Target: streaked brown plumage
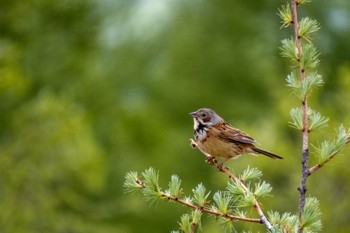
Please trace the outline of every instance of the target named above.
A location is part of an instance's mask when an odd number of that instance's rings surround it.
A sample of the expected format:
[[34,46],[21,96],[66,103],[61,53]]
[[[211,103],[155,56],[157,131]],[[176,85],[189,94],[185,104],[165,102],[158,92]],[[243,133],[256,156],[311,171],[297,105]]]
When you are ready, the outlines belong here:
[[244,132],[231,126],[212,110],[207,108],[202,108],[189,114],[194,118],[194,132],[195,142],[200,151],[209,157],[223,157],[224,159],[223,163],[232,158],[236,158],[243,154],[262,154],[274,159],[282,159],[282,157],[273,153],[266,151],[255,146],[256,141]]

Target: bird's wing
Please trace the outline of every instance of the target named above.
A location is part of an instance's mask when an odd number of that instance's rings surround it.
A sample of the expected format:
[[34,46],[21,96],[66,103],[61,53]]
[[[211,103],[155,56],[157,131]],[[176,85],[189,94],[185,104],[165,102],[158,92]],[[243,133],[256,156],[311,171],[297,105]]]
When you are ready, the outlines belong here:
[[253,144],[257,142],[256,141],[244,132],[238,129],[234,128],[227,124],[226,125],[226,126],[221,128],[225,130],[220,130],[220,132],[217,136],[229,142],[237,142],[249,144]]

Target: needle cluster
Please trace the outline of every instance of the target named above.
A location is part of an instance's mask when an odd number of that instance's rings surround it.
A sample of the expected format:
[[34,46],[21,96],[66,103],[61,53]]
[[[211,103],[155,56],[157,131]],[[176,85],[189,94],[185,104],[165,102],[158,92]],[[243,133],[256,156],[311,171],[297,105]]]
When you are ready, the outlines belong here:
[[180,204],[189,207],[190,211],[182,216],[179,223],[180,231],[186,233],[197,232],[201,231],[201,218],[204,213],[216,218],[217,222],[221,225],[225,232],[230,232],[234,231],[234,221],[243,221],[257,223],[263,223],[259,216],[252,217],[248,215],[248,210],[256,208],[257,200],[268,196],[273,188],[266,182],[261,180],[262,173],[258,169],[249,167],[236,179],[232,179],[228,181],[227,186],[223,191],[218,191],[211,195],[211,192],[206,190],[204,184],[199,184],[193,189],[191,196],[185,196],[181,185],[182,181],[178,176],[172,175],[167,189],[163,191],[159,184],[159,173],[152,168],[147,169],[139,175],[137,172],[129,172],[126,174],[124,186],[126,192],[134,192],[141,191],[148,202],[153,203],[163,200]]
[[301,157],[302,167],[302,173],[300,185],[298,188],[300,194],[298,219],[291,215],[284,215],[272,214],[271,217],[277,225],[289,226],[288,232],[319,232],[321,229],[321,213],[318,207],[318,202],[316,198],[306,198],[307,184],[307,178],[312,174],[325,165],[339,153],[349,141],[349,130],[345,130],[343,126],[340,126],[337,132],[336,139],[322,142],[318,146],[314,146],[315,150],[315,155],[318,159],[318,163],[310,168],[308,164],[309,158],[309,134],[327,126],[328,118],[323,116],[318,112],[310,108],[308,102],[308,98],[311,94],[313,89],[322,86],[324,82],[321,75],[317,70],[320,63],[318,51],[312,42],[313,36],[320,28],[319,23],[315,20],[308,17],[302,17],[299,21],[298,16],[298,8],[311,1],[307,0],[292,0],[280,8],[278,14],[281,18],[282,28],[292,27],[294,30],[294,34],[292,38],[282,40],[281,52],[281,56],[289,59],[291,66],[291,72],[287,77],[287,86],[290,87],[291,91],[300,102],[301,106],[293,108],[290,112],[291,118],[290,126],[302,132],[303,141]]

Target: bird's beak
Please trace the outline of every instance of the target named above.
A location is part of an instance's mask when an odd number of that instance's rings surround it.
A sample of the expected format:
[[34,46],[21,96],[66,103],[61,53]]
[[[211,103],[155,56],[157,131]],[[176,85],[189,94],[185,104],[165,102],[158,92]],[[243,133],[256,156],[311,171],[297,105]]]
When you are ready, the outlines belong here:
[[197,117],[197,112],[192,112],[188,114],[194,118]]

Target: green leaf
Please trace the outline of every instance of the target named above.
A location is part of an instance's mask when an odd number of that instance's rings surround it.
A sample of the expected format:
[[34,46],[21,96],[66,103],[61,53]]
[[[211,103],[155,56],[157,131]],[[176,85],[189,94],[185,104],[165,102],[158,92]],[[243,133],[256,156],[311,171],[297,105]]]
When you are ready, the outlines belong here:
[[199,184],[196,188],[192,190],[194,195],[194,202],[198,205],[202,207],[206,205],[207,205],[208,202],[207,199],[210,193],[211,192],[207,193],[206,194],[206,190],[203,184]]

